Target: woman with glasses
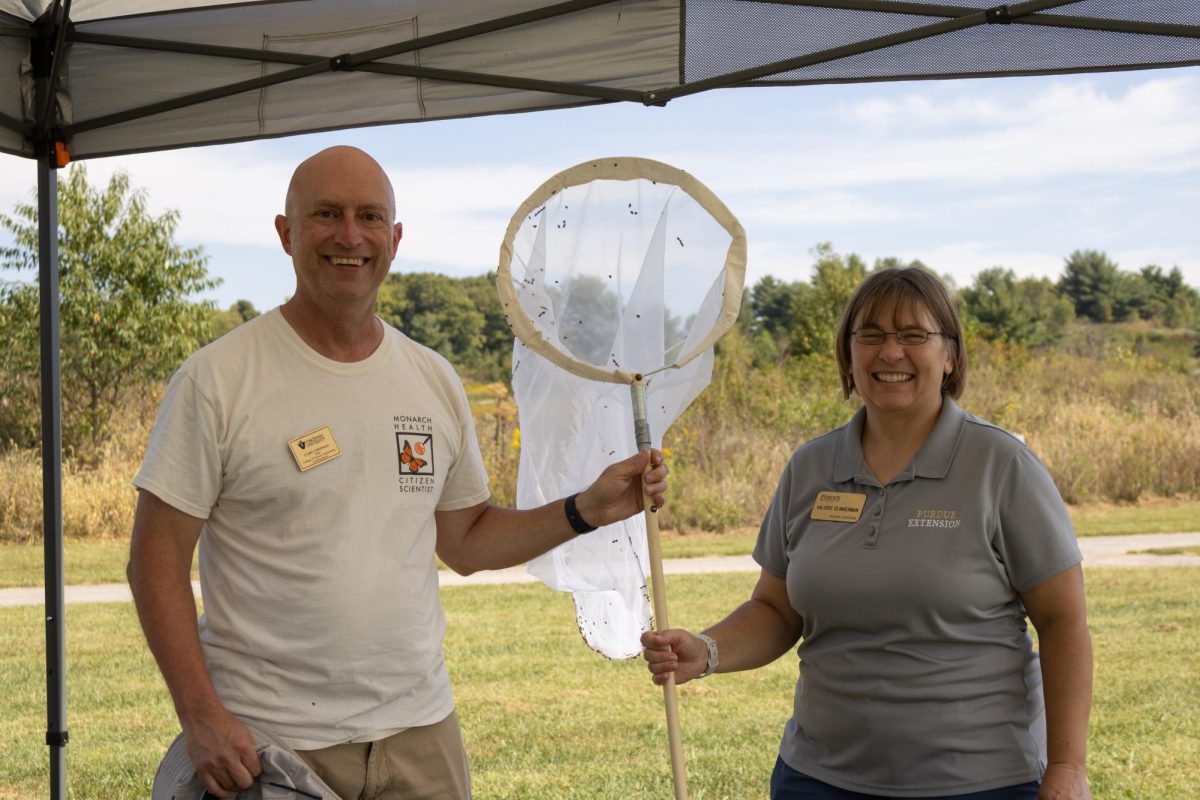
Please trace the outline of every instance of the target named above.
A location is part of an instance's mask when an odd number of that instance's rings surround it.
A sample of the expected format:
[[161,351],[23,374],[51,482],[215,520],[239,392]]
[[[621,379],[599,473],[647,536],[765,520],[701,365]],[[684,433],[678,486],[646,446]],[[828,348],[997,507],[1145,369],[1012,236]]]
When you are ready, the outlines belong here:
[[[1093,672],[1079,551],[1064,504],[1045,468],[1018,438],[965,412],[957,403],[965,388],[967,367],[961,322],[943,285],[928,272],[910,268],[874,272],[853,294],[838,331],[836,352],[843,392],[860,396],[863,405],[848,424],[800,447],[787,464],[760,530],[754,557],[763,569],[750,599],[700,635],[677,629],[643,635],[644,654],[656,684],[674,673],[677,682],[767,665],[798,644],[800,675],[771,781],[772,800],[865,800],[869,798],[952,798],[956,800],[1090,799],[1084,766]],[[1027,618],[1038,632],[1039,650],[1033,650]]]

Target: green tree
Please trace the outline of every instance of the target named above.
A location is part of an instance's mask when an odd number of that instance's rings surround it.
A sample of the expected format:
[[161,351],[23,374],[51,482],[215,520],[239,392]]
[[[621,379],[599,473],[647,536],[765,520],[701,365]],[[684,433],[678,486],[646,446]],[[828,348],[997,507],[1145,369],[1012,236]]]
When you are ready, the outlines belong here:
[[38,293],[29,291],[25,285],[17,282],[2,282],[0,286],[0,338],[5,344],[0,350],[0,452],[12,446],[32,447],[38,442],[40,418],[40,397],[37,328],[29,321],[38,319]]
[[434,273],[390,273],[381,288],[376,310],[381,319],[393,325],[414,340],[437,351],[457,366],[470,367],[478,363],[482,346],[486,319],[476,306],[462,281]]
[[215,340],[250,320],[257,317],[260,313],[249,300],[240,299],[223,311],[215,308],[210,311],[210,326],[209,341]]
[[1115,321],[1123,321],[1137,319],[1150,319],[1154,313],[1153,293],[1154,288],[1141,273],[1118,271],[1113,301],[1113,316]]
[[749,319],[750,330],[753,335],[771,343],[777,366],[782,366],[791,354],[791,332],[800,302],[800,296],[808,287],[800,282],[783,282],[772,276],[768,275],[760,279],[748,293],[750,310]]
[[1065,261],[1065,268],[1058,284],[1059,291],[1071,301],[1077,315],[1098,322],[1120,321],[1129,304],[1118,306],[1119,286],[1121,282],[1118,266],[1102,252],[1093,250],[1076,250]]
[[[769,275],[760,279],[751,290],[752,332],[773,342],[777,366],[782,367],[789,357],[833,353],[834,338],[844,310],[854,290],[868,274],[866,263],[856,254],[841,255],[835,251],[830,243],[820,243],[812,250],[813,262],[811,282],[783,282]],[[899,265],[894,258],[881,262],[884,266]]]
[[461,282],[471,300],[485,320],[481,334],[482,343],[476,368],[482,379],[508,381],[511,375],[511,362],[514,344],[514,336],[504,314],[496,287],[496,273],[492,271],[484,275],[462,278]]
[[1141,269],[1139,276],[1145,287],[1145,291],[1148,299],[1141,314],[1143,318],[1153,320],[1171,328],[1191,327],[1200,322],[1200,293],[1195,289],[1187,285],[1178,266],[1172,268],[1169,274],[1157,265],[1147,265]]
[[866,277],[869,271],[865,262],[856,254],[843,255],[834,251],[831,243],[822,243],[813,249],[813,275],[809,289],[799,293],[792,329],[792,351],[797,355],[821,354],[828,355],[834,353],[836,332],[847,304],[855,289]]
[[[220,281],[207,277],[207,259],[201,248],[183,248],[174,239],[180,215],[175,210],[156,217],[149,213],[144,192],[132,188],[127,174],[116,172],[105,189],[92,188],[83,165],[75,165],[60,181],[58,190],[61,351],[64,447],[79,453],[94,449],[106,438],[109,422],[123,392],[169,376],[209,333],[210,305],[189,300],[193,294],[215,287]],[[6,341],[1,367],[5,386],[40,371],[37,319],[37,286],[27,282],[8,282],[0,291],[0,333]],[[38,254],[37,206],[20,204],[11,216],[0,214],[0,226],[11,234],[14,244],[0,249],[0,268],[36,270]],[[29,424],[7,432],[10,442],[29,446]]]
[[971,287],[963,289],[960,294],[965,315],[977,321],[981,332],[985,338],[1022,344],[1034,347],[1050,344],[1061,339],[1068,323],[1074,319],[1074,309],[1070,301],[1060,295],[1052,282],[1045,278],[1027,278],[1018,280],[1012,270],[997,267],[977,273]]

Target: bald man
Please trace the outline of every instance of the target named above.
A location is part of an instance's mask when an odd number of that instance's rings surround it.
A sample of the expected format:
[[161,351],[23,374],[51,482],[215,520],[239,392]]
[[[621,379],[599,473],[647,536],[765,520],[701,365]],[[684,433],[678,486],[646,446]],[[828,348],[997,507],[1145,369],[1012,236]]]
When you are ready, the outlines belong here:
[[[269,731],[292,748],[343,798],[470,798],[470,779],[442,648],[446,622],[440,605],[434,553],[459,574],[517,565],[588,530],[641,512],[643,491],[662,504],[667,470],[657,450],[611,465],[583,493],[521,512],[493,506],[462,383],[446,360],[385,324],[375,314],[376,297],[403,238],[392,185],[378,163],[361,150],[339,146],[317,153],[297,167],[274,227],[296,270],[296,293],[285,303],[193,354],[171,381],[135,483],[139,491],[128,573],[142,627],[170,691],[193,765],[209,793],[228,798],[251,786],[261,768],[244,721]],[[198,622],[188,572],[198,542],[204,616]]]

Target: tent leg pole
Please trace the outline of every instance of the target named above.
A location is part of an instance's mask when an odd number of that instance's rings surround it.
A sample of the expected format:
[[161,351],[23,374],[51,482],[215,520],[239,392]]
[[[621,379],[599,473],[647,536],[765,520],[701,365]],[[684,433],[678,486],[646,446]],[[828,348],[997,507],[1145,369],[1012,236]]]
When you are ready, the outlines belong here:
[[67,796],[65,747],[67,743],[63,564],[61,407],[57,168],[53,146],[38,156],[38,190],[41,386],[44,569],[46,636],[47,702],[48,725],[45,740],[50,749],[50,800],[65,800]]

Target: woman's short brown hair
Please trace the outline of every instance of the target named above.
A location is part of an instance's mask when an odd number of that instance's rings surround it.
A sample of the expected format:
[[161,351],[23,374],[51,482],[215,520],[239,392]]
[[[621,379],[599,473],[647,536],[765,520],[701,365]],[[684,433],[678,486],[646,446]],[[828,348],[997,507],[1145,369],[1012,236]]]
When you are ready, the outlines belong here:
[[[907,311],[917,315],[927,310],[951,355],[952,372],[943,379],[942,392],[958,400],[965,388],[968,364],[961,321],[954,304],[942,282],[927,270],[915,267],[883,269],[870,275],[857,287],[847,306],[837,333],[836,354],[844,395],[847,399],[855,390],[851,361],[851,339],[856,321],[882,323],[875,316],[881,308],[891,304],[894,318]],[[896,318],[886,321],[896,328]]]

